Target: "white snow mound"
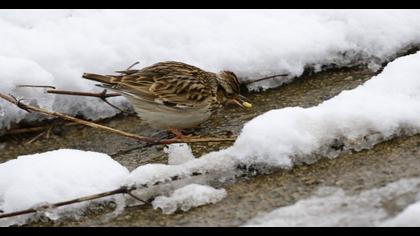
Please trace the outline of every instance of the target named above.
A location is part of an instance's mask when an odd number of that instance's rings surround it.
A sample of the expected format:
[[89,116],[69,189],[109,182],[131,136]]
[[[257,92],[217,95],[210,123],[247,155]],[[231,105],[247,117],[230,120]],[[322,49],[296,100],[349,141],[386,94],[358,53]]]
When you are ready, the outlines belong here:
[[[371,68],[378,68],[378,64],[393,57],[396,53],[409,47],[420,43],[420,10],[385,10],[177,10],[0,10],[0,76],[1,80],[0,93],[19,93],[23,98],[39,100],[32,93],[14,91],[14,87],[19,84],[52,85],[62,89],[90,91],[100,91],[91,82],[80,78],[84,72],[109,73],[126,68],[135,61],[141,61],[140,67],[144,67],[160,61],[175,60],[192,64],[209,71],[231,70],[238,74],[242,80],[253,80],[269,75],[280,73],[289,73],[288,77],[258,83],[252,88],[259,87],[268,88],[280,85],[303,73],[305,66],[313,67],[318,71],[325,65],[334,64],[338,66],[345,66],[367,62]],[[96,98],[85,98],[57,95],[48,95],[48,106],[54,110],[68,113],[74,115],[79,114],[91,119],[96,119],[115,115],[117,111]],[[1,110],[6,113],[5,118],[0,120],[0,129],[9,127],[10,124],[27,118],[28,114],[19,111],[16,107],[5,105],[5,101],[0,101]],[[111,99],[112,103],[123,108],[131,108],[126,100],[120,97]],[[45,106],[44,99],[36,102],[41,106]]]
[[352,90],[342,92],[335,97],[317,106],[309,108],[293,107],[269,111],[245,124],[240,135],[230,151],[241,163],[249,165],[258,163],[274,167],[291,168],[294,164],[302,162],[311,163],[320,157],[326,157],[333,158],[338,156],[342,151],[367,149],[379,142],[399,135],[419,133],[420,127],[420,66],[420,52],[416,54],[399,58],[391,63],[378,75],[373,77],[364,84]]
[[175,165],[182,164],[191,160],[194,160],[195,158],[189,145],[185,143],[177,143],[175,144],[171,144],[166,147],[165,146],[164,152],[168,154],[168,164],[171,165]]
[[[0,209],[5,212],[9,212],[21,210],[44,203],[52,203],[69,200],[79,197],[111,190],[115,189],[121,186],[124,179],[130,172],[106,154],[73,150],[61,149],[63,150],[52,151],[44,153],[24,156],[0,164]],[[77,208],[77,204],[67,208]]]

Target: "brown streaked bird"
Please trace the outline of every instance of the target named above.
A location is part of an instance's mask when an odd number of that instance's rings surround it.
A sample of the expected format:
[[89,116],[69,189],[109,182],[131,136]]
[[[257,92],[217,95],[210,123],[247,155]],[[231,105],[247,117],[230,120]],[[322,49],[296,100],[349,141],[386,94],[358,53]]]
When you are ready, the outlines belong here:
[[84,78],[102,83],[100,87],[107,88],[120,93],[130,101],[139,117],[154,128],[172,130],[175,134],[178,129],[195,127],[207,120],[221,107],[229,103],[233,103],[238,105],[243,108],[250,108],[251,104],[247,102],[247,99],[240,95],[240,85],[238,79],[234,73],[229,71],[222,71],[218,73],[208,72],[194,66],[179,62],[171,61],[167,62],[161,62],[139,70],[132,70],[118,71],[119,75],[102,75],[87,73],[82,74]]

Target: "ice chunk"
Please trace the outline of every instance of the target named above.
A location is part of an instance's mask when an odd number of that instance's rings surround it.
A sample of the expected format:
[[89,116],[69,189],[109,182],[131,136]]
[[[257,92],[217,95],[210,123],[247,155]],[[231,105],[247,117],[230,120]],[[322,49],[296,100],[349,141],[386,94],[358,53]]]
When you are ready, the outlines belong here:
[[154,209],[160,208],[164,214],[170,214],[174,213],[177,209],[181,209],[183,211],[187,211],[194,207],[196,207],[208,204],[213,204],[218,202],[225,198],[227,194],[224,189],[215,189],[209,186],[196,184],[190,184],[174,191],[169,197],[163,196],[156,197],[152,203]]
[[180,143],[176,144],[171,144],[167,146],[169,147],[165,147],[164,152],[168,154],[168,164],[171,165],[175,165],[182,164],[191,160],[195,159],[195,158],[189,145],[185,143]]

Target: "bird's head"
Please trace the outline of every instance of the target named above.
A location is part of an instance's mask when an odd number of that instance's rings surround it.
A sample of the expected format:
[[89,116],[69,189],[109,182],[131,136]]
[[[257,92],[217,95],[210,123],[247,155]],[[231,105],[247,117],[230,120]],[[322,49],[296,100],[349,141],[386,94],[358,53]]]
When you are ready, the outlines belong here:
[[249,100],[244,97],[240,94],[240,85],[239,81],[237,77],[233,72],[229,71],[222,71],[217,74],[218,89],[217,96],[219,101],[224,105],[229,104],[235,104],[239,106],[244,109],[247,109],[253,107]]

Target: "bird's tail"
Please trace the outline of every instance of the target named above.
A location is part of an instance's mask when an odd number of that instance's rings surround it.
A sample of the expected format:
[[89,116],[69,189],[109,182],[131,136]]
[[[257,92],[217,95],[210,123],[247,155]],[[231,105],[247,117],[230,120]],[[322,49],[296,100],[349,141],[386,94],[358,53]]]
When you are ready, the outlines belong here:
[[105,84],[113,85],[117,84],[117,78],[116,78],[112,76],[102,75],[89,73],[85,73],[81,76],[86,79],[96,81]]

